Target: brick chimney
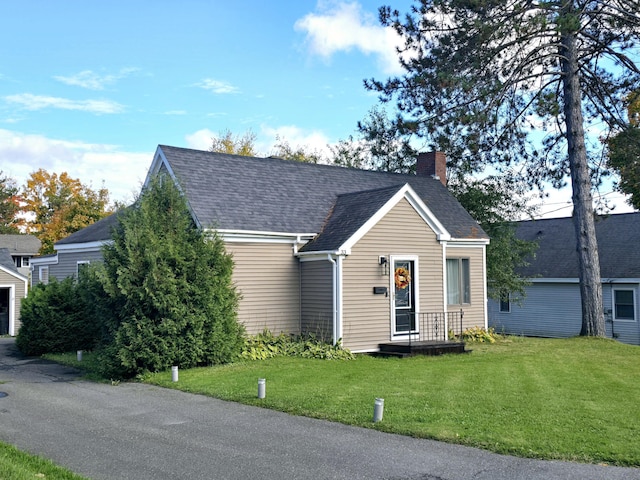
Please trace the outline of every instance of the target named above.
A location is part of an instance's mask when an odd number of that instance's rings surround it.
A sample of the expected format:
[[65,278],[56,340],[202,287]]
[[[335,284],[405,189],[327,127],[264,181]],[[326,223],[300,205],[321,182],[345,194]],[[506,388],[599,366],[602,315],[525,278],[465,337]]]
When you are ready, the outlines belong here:
[[431,176],[440,180],[443,185],[447,186],[446,167],[446,156],[444,152],[432,151],[431,152],[419,153],[417,157],[416,170],[416,175],[423,176]]

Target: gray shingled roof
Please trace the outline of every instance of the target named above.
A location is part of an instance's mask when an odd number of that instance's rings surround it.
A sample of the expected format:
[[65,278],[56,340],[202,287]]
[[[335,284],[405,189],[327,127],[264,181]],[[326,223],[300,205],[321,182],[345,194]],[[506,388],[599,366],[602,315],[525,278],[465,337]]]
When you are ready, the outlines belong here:
[[[520,271],[524,275],[530,277],[555,278],[579,278],[576,238],[572,218],[546,219],[518,222],[517,229],[518,238],[531,241],[537,239],[539,246],[536,255],[530,266]],[[640,278],[640,251],[639,247],[640,231],[640,212],[596,217],[596,230],[602,278]]]
[[14,273],[20,273],[15,265],[10,252],[8,248],[0,248],[0,266],[4,267]]
[[[324,230],[323,236],[317,239],[313,249],[323,245],[335,245],[342,238],[348,238],[403,185],[407,182],[453,237],[463,239],[488,239],[487,235],[439,180],[423,176],[394,174],[296,162],[274,158],[257,158],[195,150],[160,145],[158,149],[163,153],[186,195],[196,219],[202,226],[225,230],[310,234]],[[56,245],[91,242],[109,239],[111,230],[117,219],[114,214],[60,241]]]
[[319,235],[312,241],[303,246],[299,251],[332,251],[337,249],[342,245],[388,201],[404,186],[397,185],[380,189],[338,195],[335,203]]
[[387,173],[295,162],[273,158],[257,158],[186,149],[160,145],[161,150],[186,193],[193,211],[201,225],[227,230],[262,231],[296,233],[315,233],[320,232],[338,196],[409,184],[454,238],[489,238],[440,181],[430,177]]
[[10,254],[27,256],[32,255],[37,255],[41,247],[41,243],[39,239],[33,235],[19,234],[2,234],[0,237],[0,248],[5,248],[9,250]]
[[111,239],[111,234],[112,228],[116,225],[119,212],[117,212],[96,222],[72,234],[65,238],[58,241],[55,245],[60,245],[104,241]]

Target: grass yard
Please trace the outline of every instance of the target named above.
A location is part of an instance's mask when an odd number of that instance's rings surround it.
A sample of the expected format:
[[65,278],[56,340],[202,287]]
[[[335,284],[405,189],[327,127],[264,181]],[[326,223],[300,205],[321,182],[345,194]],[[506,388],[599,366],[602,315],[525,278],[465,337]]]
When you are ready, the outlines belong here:
[[[250,361],[229,365],[180,371],[178,383],[171,382],[171,371],[148,375],[144,380],[149,383],[248,404],[400,434],[458,443],[519,456],[632,466],[640,466],[640,348],[602,339],[578,338],[561,340],[507,337],[494,344],[467,344],[474,351],[466,355],[448,355],[439,357],[379,358],[362,355],[351,361],[334,361],[281,357],[260,361]],[[372,422],[375,398],[384,398],[384,419],[376,424]],[[258,378],[266,378],[266,399],[257,399],[257,382]],[[74,357],[67,363],[76,364]]]
[[10,445],[0,442],[0,478],[7,480],[28,480],[39,479],[72,480],[83,480],[85,477],[80,476],[54,464],[50,461],[37,456],[34,456],[21,451]]

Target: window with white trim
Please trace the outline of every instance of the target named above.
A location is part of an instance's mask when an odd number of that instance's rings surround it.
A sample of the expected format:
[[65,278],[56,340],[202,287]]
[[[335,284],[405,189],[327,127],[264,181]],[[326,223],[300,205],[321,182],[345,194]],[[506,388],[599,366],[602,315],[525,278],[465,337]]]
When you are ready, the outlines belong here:
[[635,293],[633,289],[613,289],[614,311],[614,320],[631,321],[635,321]]
[[77,264],[76,273],[76,277],[79,278],[81,273],[81,272],[86,271],[86,270],[90,264],[90,262],[88,261],[78,261]]
[[447,278],[447,300],[449,305],[471,304],[470,291],[470,260],[467,258],[447,258],[446,262]]
[[39,279],[40,283],[47,285],[49,282],[49,267],[47,266],[40,266],[39,269]]

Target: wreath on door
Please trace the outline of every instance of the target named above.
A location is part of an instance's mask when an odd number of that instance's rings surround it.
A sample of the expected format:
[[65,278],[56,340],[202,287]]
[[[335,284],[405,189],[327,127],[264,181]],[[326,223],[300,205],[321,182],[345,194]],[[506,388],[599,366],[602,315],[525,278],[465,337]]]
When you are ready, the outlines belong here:
[[406,268],[402,267],[397,267],[395,270],[394,279],[396,288],[400,289],[404,289],[408,287],[411,281],[410,273]]

